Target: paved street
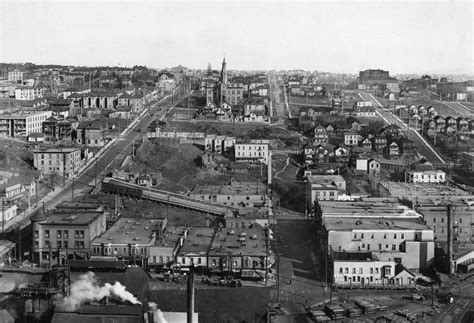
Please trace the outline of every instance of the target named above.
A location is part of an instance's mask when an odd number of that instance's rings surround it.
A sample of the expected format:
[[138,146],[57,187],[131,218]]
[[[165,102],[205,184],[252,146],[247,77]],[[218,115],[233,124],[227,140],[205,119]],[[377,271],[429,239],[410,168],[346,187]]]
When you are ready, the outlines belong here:
[[[301,312],[305,303],[313,303],[326,297],[323,287],[323,283],[318,268],[318,257],[316,253],[316,242],[315,235],[310,225],[304,217],[299,217],[293,216],[290,218],[278,218],[276,226],[274,230],[274,235],[276,247],[276,252],[280,254],[280,300],[281,304],[295,313]],[[276,287],[272,289],[272,299],[276,300],[278,291]]]
[[271,116],[283,118],[284,117],[289,117],[291,118],[290,112],[288,108],[287,102],[282,102],[281,100],[281,96],[280,92],[281,92],[280,86],[274,73],[270,73],[269,75],[269,79],[271,87],[271,98],[273,110],[273,115]]

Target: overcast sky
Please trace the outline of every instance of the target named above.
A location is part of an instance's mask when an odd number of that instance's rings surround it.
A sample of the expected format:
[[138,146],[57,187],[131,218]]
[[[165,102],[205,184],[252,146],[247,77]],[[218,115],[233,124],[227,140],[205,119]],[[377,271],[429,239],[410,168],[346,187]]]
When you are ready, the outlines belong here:
[[225,53],[229,69],[301,69],[353,73],[365,68],[382,68],[394,73],[416,73],[431,72],[474,73],[473,6],[472,1],[423,1],[414,3],[406,1],[390,2],[373,1],[299,2],[295,4],[288,1],[245,1],[228,3],[212,1],[121,1],[65,1],[20,1],[0,0],[0,61],[67,64],[76,65],[106,65],[168,67],[180,64],[193,68],[206,68],[208,62],[218,69]]

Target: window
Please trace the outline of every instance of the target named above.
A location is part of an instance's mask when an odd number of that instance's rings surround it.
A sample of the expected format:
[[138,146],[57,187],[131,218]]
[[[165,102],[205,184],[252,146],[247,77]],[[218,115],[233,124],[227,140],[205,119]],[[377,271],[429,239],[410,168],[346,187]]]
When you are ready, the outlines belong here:
[[462,218],[459,218],[459,222],[461,225],[462,222]]
[[378,249],[381,250],[382,250],[382,244],[378,244]]
[[386,267],[385,270],[385,276],[390,276],[391,274],[391,268],[390,267]]
[[375,268],[375,273],[378,274],[379,274],[379,268]]
[[362,248],[365,248],[365,244],[362,244]]
[[370,250],[370,244],[367,244],[367,250]]
[[352,274],[356,274],[356,268],[352,268]]
[[339,273],[342,274],[343,273],[343,269],[341,266],[339,269]]
[[184,256],[182,259],[182,264],[185,264],[186,262]]
[[49,230],[45,230],[44,238],[49,238],[50,236],[50,231]]
[[386,239],[387,238],[387,234],[385,232],[383,238]]
[[57,233],[56,238],[61,239],[62,237],[62,231],[61,230],[57,230]]
[[198,260],[198,264],[201,264],[201,258],[199,256]]
[[357,239],[357,233],[354,233],[354,239]]
[[57,241],[57,248],[62,248],[62,241]]
[[436,218],[433,218],[433,223],[436,223]]
[[445,231],[444,227],[441,227],[441,232],[444,233]]
[[34,238],[39,238],[39,232],[40,231],[36,230],[34,232]]
[[392,251],[395,251],[396,249],[396,245],[394,244],[392,244]]
[[444,218],[441,218],[441,222],[444,223]]
[[361,268],[363,267],[359,268],[359,274],[363,274],[363,268]]
[[50,247],[50,241],[49,240],[45,240],[45,245],[46,247]]
[[397,234],[395,233],[394,235],[394,239],[397,239]]
[[68,248],[69,246],[68,245],[68,241],[63,241],[64,248]]
[[371,239],[374,239],[374,233],[371,233]]
[[374,271],[373,268],[370,268],[370,274],[373,274]]
[[404,233],[401,234],[401,239],[404,239]]
[[64,239],[68,239],[69,238],[68,231],[69,230],[63,230],[63,237]]
[[349,272],[349,268],[347,267],[345,267],[345,274],[348,274]]
[[39,248],[39,242],[38,241],[34,241],[34,248],[37,248],[35,249]]
[[389,250],[387,249],[389,249],[389,245],[387,243],[385,249]]
[[84,238],[84,231],[82,230],[75,230],[75,237],[76,239],[78,238],[82,238],[80,239]]
[[361,233],[361,239],[365,238],[364,237],[364,233]]

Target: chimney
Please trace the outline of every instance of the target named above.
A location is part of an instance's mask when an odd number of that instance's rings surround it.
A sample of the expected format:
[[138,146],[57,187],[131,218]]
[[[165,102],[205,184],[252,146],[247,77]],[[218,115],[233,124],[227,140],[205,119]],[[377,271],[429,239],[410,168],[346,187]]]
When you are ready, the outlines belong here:
[[187,282],[187,323],[192,323],[193,321],[194,307],[194,266],[191,266]]

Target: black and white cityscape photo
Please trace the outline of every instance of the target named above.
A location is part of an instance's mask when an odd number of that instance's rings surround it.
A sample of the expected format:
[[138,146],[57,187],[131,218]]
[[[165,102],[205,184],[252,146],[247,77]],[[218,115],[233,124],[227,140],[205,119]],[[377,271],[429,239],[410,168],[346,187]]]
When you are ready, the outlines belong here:
[[0,0],[0,323],[293,323],[320,322],[369,323],[401,322],[474,323],[474,2],[467,0],[294,0],[40,0]]

